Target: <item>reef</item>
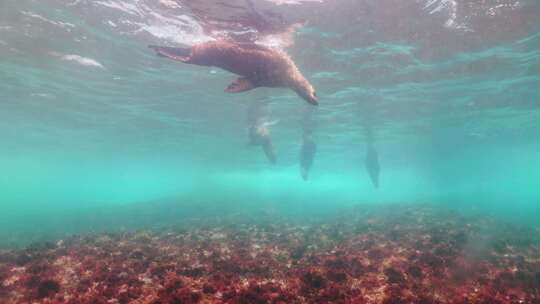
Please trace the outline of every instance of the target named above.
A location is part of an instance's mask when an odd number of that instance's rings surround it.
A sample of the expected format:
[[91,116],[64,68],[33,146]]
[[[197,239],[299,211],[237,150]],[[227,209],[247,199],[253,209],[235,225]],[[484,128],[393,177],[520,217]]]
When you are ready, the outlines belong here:
[[11,304],[35,303],[52,304],[186,304],[234,303],[243,304],[323,303],[416,303],[420,304],[437,303],[479,304],[484,303],[540,303],[540,232],[534,229],[507,225],[486,217],[461,215],[451,211],[443,211],[427,206],[404,206],[399,207],[361,208],[346,211],[341,215],[306,224],[277,218],[262,222],[237,219],[233,221],[213,220],[189,227],[78,236],[54,242],[37,244],[21,250],[0,251],[0,303]]

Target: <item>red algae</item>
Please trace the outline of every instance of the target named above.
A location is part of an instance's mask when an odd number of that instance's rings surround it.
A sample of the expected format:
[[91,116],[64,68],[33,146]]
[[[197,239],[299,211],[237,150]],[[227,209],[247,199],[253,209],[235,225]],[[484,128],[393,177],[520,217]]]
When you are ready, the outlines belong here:
[[540,303],[540,240],[532,232],[513,242],[514,230],[487,219],[462,217],[455,213],[443,214],[427,207],[406,206],[389,210],[380,209],[367,213],[360,210],[308,227],[277,219],[272,224],[238,223],[234,225],[208,222],[179,231],[174,230],[115,234],[102,234],[71,238],[57,243],[38,244],[22,250],[2,252],[0,256],[0,303],[5,304],[227,304],[274,304],[297,303],[391,304],[412,303],[420,304],[475,303]]
[[60,288],[60,284],[57,282],[53,280],[44,280],[40,282],[39,283],[37,287],[37,293],[36,298],[40,299],[43,298],[52,297],[57,293],[59,292]]
[[307,290],[317,290],[326,287],[327,283],[327,279],[325,275],[320,271],[314,270],[308,270],[308,271],[304,273],[301,277],[302,282],[304,286]]

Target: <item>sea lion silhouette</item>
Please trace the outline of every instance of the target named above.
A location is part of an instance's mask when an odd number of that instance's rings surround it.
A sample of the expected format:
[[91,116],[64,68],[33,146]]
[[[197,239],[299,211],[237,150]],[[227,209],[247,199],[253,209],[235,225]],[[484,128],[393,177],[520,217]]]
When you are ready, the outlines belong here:
[[201,43],[188,48],[178,48],[150,45],[149,47],[155,50],[158,55],[181,62],[196,65],[217,67],[241,76],[230,84],[224,91],[232,93],[244,92],[258,87],[283,88],[289,88],[293,90],[301,97],[312,105],[319,105],[315,90],[308,80],[304,77],[290,57],[283,52],[253,43],[241,43],[225,40],[214,41]]
[[307,181],[310,168],[312,167],[313,161],[316,153],[317,147],[314,141],[310,132],[304,135],[303,141],[300,152],[300,157],[301,175],[303,179]]
[[380,168],[378,156],[378,153],[375,148],[372,144],[369,144],[367,150],[365,162],[366,168],[372,182],[375,188],[379,188],[379,178]]
[[273,164],[275,164],[277,159],[275,151],[270,134],[269,126],[277,123],[277,121],[272,122],[259,122],[255,125],[249,126],[249,133],[250,145],[260,145],[262,148],[268,160]]
[[314,107],[306,107],[303,114],[302,123],[302,143],[299,156],[300,164],[300,172],[302,177],[304,181],[307,181],[308,179],[309,172],[313,164],[314,158],[317,150],[317,146],[313,138],[313,132],[315,128],[315,124],[313,120],[313,115]]

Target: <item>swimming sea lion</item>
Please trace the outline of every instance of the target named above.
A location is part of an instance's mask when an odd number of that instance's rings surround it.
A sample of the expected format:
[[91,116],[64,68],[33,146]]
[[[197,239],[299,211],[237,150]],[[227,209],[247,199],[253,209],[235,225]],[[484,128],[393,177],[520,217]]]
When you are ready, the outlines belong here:
[[306,107],[303,114],[302,123],[302,132],[303,130],[302,139],[303,137],[302,144],[300,151],[300,172],[302,177],[306,182],[308,179],[308,175],[313,163],[317,148],[317,146],[313,138],[313,132],[315,128],[315,124],[313,120],[313,115],[314,107]]
[[375,188],[379,188],[379,177],[380,167],[378,158],[378,154],[375,148],[372,144],[369,144],[367,150],[365,162],[366,168],[372,182]]
[[276,155],[274,147],[270,138],[271,137],[263,137],[263,140],[261,146],[268,160],[273,164],[277,163],[276,162]]
[[317,147],[310,133],[304,134],[303,145],[302,143],[300,154],[300,158],[301,174],[303,179],[306,180],[308,179],[308,174],[311,167],[316,153]]
[[249,145],[256,146],[261,146],[267,158],[272,164],[276,164],[276,155],[270,134],[270,126],[278,123],[280,121],[269,121],[270,112],[268,108],[268,103],[251,103],[247,110],[248,133]]
[[260,145],[262,148],[267,158],[272,164],[276,164],[276,155],[274,147],[270,135],[270,131],[268,127],[277,122],[259,122],[258,124],[249,127],[249,137],[251,145]]
[[175,48],[150,45],[149,47],[155,50],[157,54],[180,62],[204,66],[215,66],[241,76],[230,84],[224,91],[234,93],[247,91],[259,87],[282,88],[290,88],[309,103],[313,105],[318,105],[318,100],[314,88],[302,74],[289,56],[282,52],[253,43],[238,43],[230,41],[221,40],[202,43],[188,48]]

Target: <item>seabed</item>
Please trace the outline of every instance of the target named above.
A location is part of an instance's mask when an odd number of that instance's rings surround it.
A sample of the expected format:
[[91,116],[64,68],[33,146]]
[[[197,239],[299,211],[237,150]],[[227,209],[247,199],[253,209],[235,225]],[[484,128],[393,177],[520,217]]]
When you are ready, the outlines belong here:
[[113,304],[135,303],[140,304],[243,303],[418,303],[540,303],[540,233],[535,229],[509,225],[485,216],[464,216],[457,212],[426,206],[403,206],[354,208],[332,218],[301,224],[278,216],[257,222],[241,215],[226,219],[209,219],[198,224],[172,226],[155,230],[75,236],[68,239],[36,244],[23,249],[0,252],[0,302],[4,304],[26,303]]

